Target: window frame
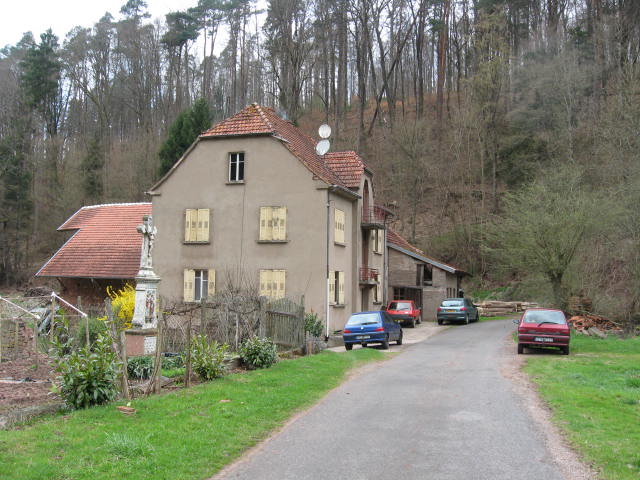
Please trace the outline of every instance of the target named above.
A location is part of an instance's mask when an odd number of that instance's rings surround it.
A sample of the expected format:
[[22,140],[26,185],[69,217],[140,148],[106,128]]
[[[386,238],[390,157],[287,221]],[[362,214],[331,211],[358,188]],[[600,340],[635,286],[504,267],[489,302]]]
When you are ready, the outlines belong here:
[[[184,239],[183,243],[188,244],[209,244],[211,240],[211,208],[186,208],[184,211]],[[191,227],[190,224],[194,219],[190,220],[190,216],[194,216],[195,220],[195,227]],[[206,227],[201,224],[206,222]]]
[[[259,209],[258,243],[288,243],[287,230],[288,209],[284,206],[261,206]],[[276,228],[274,225],[274,218],[279,224]]]
[[[245,153],[243,152],[230,152],[228,156],[228,183],[233,184],[240,184],[245,182],[245,166],[246,168]],[[235,175],[233,176],[236,178],[232,178],[232,171]]]
[[334,243],[342,246],[346,245],[346,213],[341,209],[334,207]]

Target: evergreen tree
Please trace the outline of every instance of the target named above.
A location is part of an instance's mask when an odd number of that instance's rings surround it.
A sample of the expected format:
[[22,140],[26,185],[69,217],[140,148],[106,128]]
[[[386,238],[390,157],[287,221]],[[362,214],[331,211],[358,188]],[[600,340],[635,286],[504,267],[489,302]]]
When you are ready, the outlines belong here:
[[180,113],[172,124],[169,129],[168,135],[159,152],[159,156],[161,161],[160,171],[160,175],[164,175],[184,153],[200,134],[211,126],[211,114],[209,106],[205,99],[201,98],[194,103],[193,107]]
[[83,186],[85,195],[85,199],[93,203],[98,203],[102,201],[104,191],[104,187],[102,175],[102,170],[104,166],[104,157],[99,138],[96,137],[90,140],[87,150],[87,154],[82,161],[82,170],[84,178]]

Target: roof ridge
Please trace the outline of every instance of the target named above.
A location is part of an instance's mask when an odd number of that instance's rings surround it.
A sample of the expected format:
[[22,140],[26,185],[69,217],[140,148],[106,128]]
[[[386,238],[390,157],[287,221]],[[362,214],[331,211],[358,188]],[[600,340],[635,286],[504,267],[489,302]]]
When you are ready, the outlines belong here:
[[114,203],[98,204],[94,205],[82,206],[78,211],[86,209],[90,209],[103,207],[120,206],[124,206],[145,205],[149,205],[153,202],[132,202],[128,203]]
[[277,133],[277,130],[270,120],[267,117],[261,106],[256,102],[250,104],[255,107],[258,112],[258,113],[262,119],[273,132],[273,133]]

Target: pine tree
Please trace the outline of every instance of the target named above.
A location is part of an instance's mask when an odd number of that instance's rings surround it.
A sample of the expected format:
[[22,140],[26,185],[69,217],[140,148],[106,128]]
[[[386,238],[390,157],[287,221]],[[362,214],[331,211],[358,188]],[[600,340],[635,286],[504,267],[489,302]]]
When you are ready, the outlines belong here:
[[160,175],[164,175],[184,153],[201,133],[210,127],[211,119],[211,114],[209,106],[205,99],[198,99],[191,108],[180,113],[175,120],[169,129],[168,135],[159,152],[159,156],[161,161],[160,171]]

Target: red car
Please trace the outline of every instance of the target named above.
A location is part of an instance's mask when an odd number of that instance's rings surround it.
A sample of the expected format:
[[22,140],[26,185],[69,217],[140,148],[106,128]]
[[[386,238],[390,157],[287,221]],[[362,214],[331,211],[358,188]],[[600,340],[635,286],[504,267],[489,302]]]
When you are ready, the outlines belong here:
[[389,302],[385,310],[390,314],[394,321],[399,323],[406,324],[413,328],[416,324],[420,324],[422,322],[421,309],[417,308],[413,300],[396,300]]
[[560,349],[564,355],[569,355],[570,331],[566,318],[562,310],[537,308],[526,310],[520,319],[513,322],[518,324],[518,344],[517,348],[518,354],[522,354],[525,347],[555,347]]

